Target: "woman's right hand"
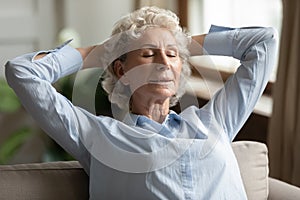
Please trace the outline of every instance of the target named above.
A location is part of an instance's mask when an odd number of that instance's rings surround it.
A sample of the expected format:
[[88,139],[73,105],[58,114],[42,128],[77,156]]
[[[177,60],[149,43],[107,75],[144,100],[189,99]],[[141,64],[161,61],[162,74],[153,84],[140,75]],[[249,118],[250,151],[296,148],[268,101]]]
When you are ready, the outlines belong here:
[[203,45],[206,34],[201,34],[203,35],[198,35],[192,36],[192,40],[190,45],[189,48],[191,56],[193,56],[202,55],[203,53]]
[[82,57],[82,60],[84,60],[87,56],[96,46],[95,44],[94,46],[84,47],[76,48],[80,53]]

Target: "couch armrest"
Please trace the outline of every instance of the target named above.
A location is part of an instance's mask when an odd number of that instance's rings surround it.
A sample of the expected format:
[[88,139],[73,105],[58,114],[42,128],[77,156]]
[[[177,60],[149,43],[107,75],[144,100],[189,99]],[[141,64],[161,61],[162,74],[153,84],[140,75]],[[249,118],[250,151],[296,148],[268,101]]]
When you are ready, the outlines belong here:
[[269,193],[268,200],[291,200],[300,199],[300,188],[287,183],[273,178],[269,178]]
[[88,189],[89,182],[88,177],[80,165],[77,161],[68,161],[66,162],[59,162],[41,163],[10,165],[0,165],[0,199],[39,199],[43,200],[64,199],[81,200],[89,198],[89,187]]

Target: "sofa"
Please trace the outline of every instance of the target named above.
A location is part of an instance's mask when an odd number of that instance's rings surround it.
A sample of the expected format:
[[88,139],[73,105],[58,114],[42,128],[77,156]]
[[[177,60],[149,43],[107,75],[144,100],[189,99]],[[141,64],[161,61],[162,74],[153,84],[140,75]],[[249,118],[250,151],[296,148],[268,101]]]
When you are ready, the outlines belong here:
[[[34,200],[43,200],[64,199],[81,200],[88,199],[88,182],[88,177],[80,165],[77,161],[61,161],[57,162],[9,165],[0,165],[0,199],[7,200],[27,199]],[[248,198],[257,200],[264,199],[276,199],[293,200],[300,199],[300,188],[294,186],[279,180],[269,177],[268,156],[267,146],[262,143],[251,141],[239,141],[231,143],[238,161],[242,177]]]

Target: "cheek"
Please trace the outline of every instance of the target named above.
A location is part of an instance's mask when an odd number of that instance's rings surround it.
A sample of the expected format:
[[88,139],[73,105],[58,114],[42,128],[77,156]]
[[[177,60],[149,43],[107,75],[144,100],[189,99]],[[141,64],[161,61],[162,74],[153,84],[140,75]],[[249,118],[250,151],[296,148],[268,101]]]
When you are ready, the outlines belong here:
[[147,80],[148,80],[151,74],[151,68],[148,67],[150,66],[144,65],[139,65],[134,67],[128,68],[130,69],[126,71],[124,77],[127,81],[131,89],[131,91],[134,91],[139,88],[146,84],[147,84]]
[[173,67],[174,65],[173,70],[173,72],[176,78],[177,82],[179,81],[181,73],[182,73],[182,64],[181,60],[179,61],[178,61],[175,63],[174,63]]

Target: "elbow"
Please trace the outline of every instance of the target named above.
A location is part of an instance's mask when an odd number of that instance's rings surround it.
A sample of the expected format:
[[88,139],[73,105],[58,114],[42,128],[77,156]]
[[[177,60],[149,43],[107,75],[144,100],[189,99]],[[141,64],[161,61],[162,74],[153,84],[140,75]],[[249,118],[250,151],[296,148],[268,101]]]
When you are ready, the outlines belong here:
[[18,76],[17,77],[16,73],[17,75],[15,67],[16,66],[14,62],[12,61],[7,61],[5,65],[5,77],[7,81],[7,82],[11,87],[12,85],[12,84],[14,81]]
[[267,43],[274,43],[276,44],[278,40],[278,33],[276,29],[272,27],[262,27],[258,28],[254,28],[252,34],[253,34],[249,41],[248,42],[248,46],[250,46],[257,45],[257,44],[266,42]]
[[265,27],[267,28],[263,28],[262,31],[263,31],[261,40],[264,41],[270,41],[274,43],[277,43],[278,41],[278,32],[275,28],[271,27]]
[[5,65],[5,77],[7,81],[7,82],[10,86],[10,87],[14,88],[22,79],[26,77],[26,70],[24,70],[23,65],[24,65],[24,61],[22,62],[17,59],[12,59],[14,60],[7,61]]

